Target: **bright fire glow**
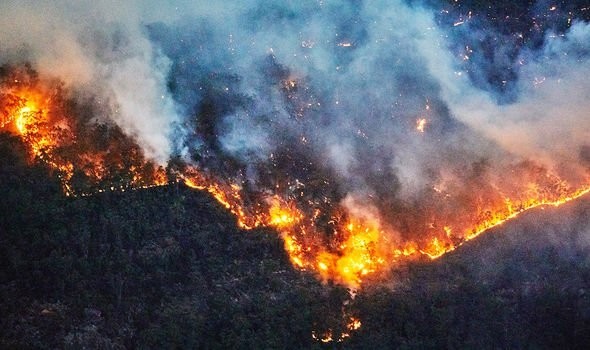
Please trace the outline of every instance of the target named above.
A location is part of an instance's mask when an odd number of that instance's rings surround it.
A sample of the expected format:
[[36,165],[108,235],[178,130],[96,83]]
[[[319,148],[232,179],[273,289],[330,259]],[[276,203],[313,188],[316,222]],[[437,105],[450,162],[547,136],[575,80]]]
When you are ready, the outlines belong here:
[[351,330],[357,330],[361,328],[362,324],[360,319],[354,317],[350,317],[350,321],[347,326],[348,329]]
[[352,332],[356,331],[360,329],[362,325],[361,320],[355,317],[344,314],[343,315],[344,320],[347,320],[346,327],[346,331],[341,332],[340,335],[334,338],[334,332],[331,328],[322,333],[316,331],[312,331],[312,339],[324,343],[330,343],[335,341],[339,342],[343,342],[346,338],[350,338]]
[[279,228],[290,227],[295,225],[300,222],[304,218],[300,211],[296,208],[294,204],[290,204],[284,203],[277,195],[270,200],[271,203],[269,211],[269,220],[267,223],[267,225]]
[[[420,213],[412,205],[401,209],[397,217],[408,220],[408,232],[398,232],[398,227],[383,226],[378,220],[351,212],[342,206],[326,207],[310,200],[301,200],[282,191],[258,193],[249,193],[238,179],[221,179],[188,164],[177,176],[189,187],[209,192],[215,199],[236,216],[238,225],[246,230],[263,226],[276,228],[283,240],[285,249],[293,266],[299,269],[313,271],[324,281],[332,281],[356,288],[405,260],[420,259],[435,259],[477,237],[488,230],[516,217],[524,211],[543,206],[558,206],[590,193],[589,181],[573,186],[545,169],[528,165],[514,168],[514,178],[507,182],[490,183],[487,188],[469,187],[452,189],[444,184],[433,186],[432,203],[441,207]],[[80,148],[81,141],[76,139],[76,127],[60,99],[59,93],[41,85],[18,85],[0,88],[4,97],[0,112],[0,127],[16,134],[28,145],[32,158],[42,161],[59,173],[66,194],[77,194],[70,184],[75,171],[98,183],[108,178],[111,170],[124,171],[129,178],[126,184],[119,187],[111,185],[109,190],[121,190],[162,185],[169,181],[163,168],[157,168],[142,158],[138,147],[128,145],[123,137],[113,139],[114,146],[108,149]],[[424,132],[428,120],[417,119],[416,130]],[[422,215],[420,220],[410,220],[415,215]],[[133,157],[124,161],[122,153]],[[305,186],[297,185],[302,193]],[[100,186],[95,192],[105,191]]]
[[[123,136],[115,138],[105,151],[103,145],[93,144],[90,139],[77,140],[75,122],[65,106],[60,85],[55,83],[28,78],[21,80],[19,74],[27,74],[15,69],[16,78],[0,87],[0,128],[18,135],[28,147],[31,160],[39,160],[55,170],[61,181],[64,191],[68,195],[75,194],[71,184],[75,170],[82,174],[94,183],[98,183],[107,177],[110,171],[120,171],[126,174],[126,184],[115,185],[110,183],[106,189],[124,191],[127,187],[138,188],[162,185],[168,182],[163,168],[157,168],[142,158],[137,146],[122,140]],[[105,188],[94,188],[94,192],[103,192]],[[92,126],[86,126],[89,130],[93,131]],[[90,193],[76,193],[83,196]],[[93,136],[90,131],[86,136]]]
[[424,133],[427,122],[428,121],[424,118],[419,118],[416,122],[416,130],[421,133]]

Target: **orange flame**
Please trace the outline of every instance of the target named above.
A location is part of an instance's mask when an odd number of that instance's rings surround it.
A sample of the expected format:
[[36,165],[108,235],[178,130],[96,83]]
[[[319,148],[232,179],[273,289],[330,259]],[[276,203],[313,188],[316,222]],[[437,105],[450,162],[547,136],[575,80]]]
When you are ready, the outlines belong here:
[[360,329],[362,325],[361,320],[355,317],[351,316],[347,316],[343,309],[343,319],[347,322],[345,326],[346,330],[341,332],[340,335],[334,338],[335,335],[333,329],[328,329],[323,332],[312,331],[312,339],[324,343],[339,342],[343,342],[345,339],[350,338],[352,332],[356,331]]
[[419,118],[416,122],[416,130],[421,133],[424,133],[427,122],[428,121],[424,118]]
[[[262,226],[274,227],[280,234],[291,262],[297,268],[316,272],[325,281],[331,280],[357,289],[364,281],[385,272],[403,260],[420,258],[437,259],[490,229],[516,217],[522,212],[542,206],[558,206],[590,193],[590,184],[574,186],[547,172],[536,169],[525,171],[512,184],[497,183],[479,192],[467,190],[465,202],[458,210],[436,209],[424,216],[432,223],[423,227],[418,224],[407,225],[417,233],[400,234],[395,228],[384,227],[375,219],[362,217],[341,207],[326,209],[311,202],[304,203],[285,195],[262,193],[253,197],[244,190],[239,180],[220,180],[193,166],[187,166],[178,176],[189,187],[206,191],[236,216],[238,225],[246,230]],[[130,173],[127,186],[134,188],[162,185],[168,182],[165,170],[154,166],[142,158],[138,145],[127,145],[124,137],[117,141],[119,145],[107,150],[81,146],[82,140],[76,140],[77,127],[63,106],[59,88],[52,89],[39,82],[29,82],[0,85],[0,127],[19,135],[28,146],[33,157],[43,161],[60,174],[66,194],[76,193],[70,183],[76,171],[97,182],[107,179],[112,167]],[[437,202],[453,200],[460,197],[444,191],[445,186],[435,186],[433,195]],[[416,129],[423,133],[427,119],[418,119]],[[318,217],[331,218],[328,231],[325,223],[320,224]],[[128,187],[117,187],[113,185],[110,190],[123,190]],[[132,157],[130,162],[123,162],[123,156]],[[60,152],[64,149],[75,150],[71,152]]]
[[266,198],[265,205],[257,207],[255,211],[246,207],[241,196],[241,187],[234,185],[222,185],[196,172],[185,178],[185,183],[191,187],[207,190],[227,208],[235,214],[241,227],[250,228],[261,226],[269,226],[277,229],[284,241],[284,247],[293,265],[300,269],[315,271],[325,281],[331,280],[357,289],[369,276],[385,272],[400,260],[424,257],[435,260],[488,230],[518,216],[521,212],[541,206],[558,206],[590,192],[590,186],[572,190],[562,181],[558,191],[541,190],[539,183],[529,183],[523,200],[520,196],[506,197],[492,206],[482,206],[467,219],[456,220],[440,218],[443,223],[442,228],[434,230],[435,234],[420,241],[393,239],[396,235],[370,219],[356,217],[351,213],[347,214],[349,218],[344,224],[338,224],[334,233],[328,242],[320,232],[314,221],[320,210],[316,208],[313,217],[305,215],[303,210],[297,206],[296,202],[288,201],[276,195]]
[[[0,86],[0,127],[19,136],[28,147],[31,158],[40,160],[56,171],[67,196],[75,193],[71,183],[75,171],[79,171],[96,184],[104,179],[111,168],[129,173],[128,186],[135,188],[161,185],[168,182],[163,167],[157,167],[143,159],[138,146],[120,139],[118,145],[116,138],[106,151],[98,151],[101,146],[97,140],[94,145],[86,138],[99,137],[89,132],[84,139],[77,140],[76,122],[67,110],[60,84],[31,77],[26,71],[15,70],[10,78]],[[110,190],[125,190],[125,187],[111,185]],[[99,193],[105,189],[98,189]]]
[[303,215],[296,207],[293,203],[286,203],[277,196],[275,196],[270,199],[269,219],[266,224],[273,227],[280,228],[278,229],[284,228],[291,227],[297,224],[303,219]]

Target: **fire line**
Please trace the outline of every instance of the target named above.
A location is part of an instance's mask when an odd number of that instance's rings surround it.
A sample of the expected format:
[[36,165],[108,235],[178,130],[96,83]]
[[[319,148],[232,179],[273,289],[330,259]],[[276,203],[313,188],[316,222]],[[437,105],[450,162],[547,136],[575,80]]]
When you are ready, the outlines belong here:
[[[517,217],[522,212],[545,206],[558,206],[590,193],[590,185],[572,186],[550,173],[534,169],[525,171],[534,174],[526,183],[507,195],[497,190],[491,196],[468,192],[463,196],[472,201],[463,205],[457,215],[445,214],[445,207],[431,213],[432,223],[413,224],[411,230],[421,230],[416,236],[405,237],[378,217],[352,211],[341,204],[326,208],[317,202],[303,200],[276,192],[249,193],[236,179],[222,179],[188,163],[177,176],[190,188],[207,191],[237,218],[237,224],[244,229],[271,227],[278,231],[284,243],[284,247],[294,267],[314,272],[323,281],[332,281],[357,289],[403,261],[423,258],[436,259],[497,226]],[[138,146],[122,137],[111,139],[114,148],[105,150],[92,148],[76,139],[77,125],[62,106],[59,88],[52,91],[49,87],[16,85],[3,89],[4,103],[1,127],[19,136],[28,147],[32,157],[46,163],[59,174],[66,195],[86,195],[107,190],[124,190],[128,188],[142,188],[167,184],[170,180],[165,171],[144,159]],[[109,180],[109,171],[113,169],[128,174],[124,183],[92,188],[87,192],[78,192],[72,182],[75,172],[82,173],[90,182],[100,183]],[[452,208],[457,196],[440,186],[434,186],[432,193],[436,201]],[[420,118],[416,127],[422,133],[427,120]],[[403,213],[407,221],[415,212]],[[329,218],[327,224],[319,218]],[[132,157],[123,161],[122,156]]]

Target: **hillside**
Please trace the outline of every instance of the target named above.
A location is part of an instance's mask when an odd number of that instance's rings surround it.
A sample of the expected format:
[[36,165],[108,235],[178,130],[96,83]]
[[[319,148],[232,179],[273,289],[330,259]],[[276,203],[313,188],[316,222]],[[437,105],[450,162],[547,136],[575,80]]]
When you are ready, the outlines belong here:
[[393,272],[391,285],[368,290],[355,301],[363,321],[363,329],[354,340],[353,348],[373,348],[381,346],[390,348],[513,349],[585,349],[590,342],[590,251],[590,201],[586,198],[558,207],[539,208],[523,214],[516,219],[494,229],[433,262],[410,265]]
[[[436,261],[411,263],[391,272],[389,282],[365,287],[352,299],[343,286],[323,285],[310,274],[292,269],[277,233],[266,229],[246,231],[237,228],[235,219],[208,195],[177,184],[127,192],[107,192],[85,197],[65,197],[58,182],[44,166],[28,166],[20,140],[3,134],[0,138],[0,221],[1,232],[0,311],[0,348],[99,348],[103,349],[138,348],[408,348],[583,348],[590,340],[590,297],[587,283],[590,279],[588,224],[590,202],[585,200],[554,209],[536,210],[488,233]],[[360,317],[363,326],[342,342],[324,344],[312,339],[312,333],[333,329],[334,333],[343,332],[345,311]]]
[[312,327],[317,323],[330,324],[330,309],[348,295],[343,288],[325,288],[311,276],[293,270],[276,234],[265,230],[242,231],[237,228],[235,219],[208,195],[177,185],[125,192],[109,192],[87,197],[70,198],[63,195],[58,181],[49,177],[46,169],[40,166],[30,167],[25,163],[25,153],[17,138],[0,134],[0,228],[0,267],[0,348],[155,348],[303,348],[312,346]]

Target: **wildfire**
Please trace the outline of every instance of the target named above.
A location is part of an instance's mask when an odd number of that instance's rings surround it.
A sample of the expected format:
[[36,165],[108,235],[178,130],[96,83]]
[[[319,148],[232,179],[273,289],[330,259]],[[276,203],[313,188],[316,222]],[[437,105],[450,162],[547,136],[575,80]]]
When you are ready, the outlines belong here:
[[[516,217],[524,211],[543,206],[558,206],[589,193],[590,185],[571,185],[545,169],[529,165],[517,166],[511,169],[512,179],[454,188],[445,184],[433,186],[430,209],[418,209],[410,204],[400,207],[396,217],[404,224],[383,226],[378,220],[358,212],[353,213],[342,205],[326,205],[329,201],[316,201],[307,197],[307,186],[297,180],[281,189],[254,191],[245,188],[246,181],[235,178],[220,179],[218,175],[186,163],[175,176],[189,187],[209,192],[215,199],[236,216],[238,225],[246,230],[263,226],[275,228],[279,232],[291,262],[298,269],[313,271],[324,281],[333,281],[357,289],[366,280],[374,278],[404,260],[419,259],[436,259],[477,237],[488,230]],[[59,173],[66,194],[90,194],[107,190],[121,190],[162,185],[169,181],[165,170],[144,159],[139,146],[117,129],[110,129],[106,142],[99,137],[102,126],[80,124],[66,107],[60,85],[33,79],[22,72],[17,71],[0,85],[0,127],[17,135],[28,145],[32,158],[43,162]],[[84,178],[89,185],[84,189],[74,188],[72,181],[75,174]],[[423,133],[428,122],[425,118],[417,119],[416,129]],[[409,220],[415,214],[425,221]],[[297,189],[295,194],[286,189],[290,186]],[[289,81],[286,86],[294,88],[296,83]],[[119,183],[112,183],[115,177]]]
[[[578,189],[554,199],[542,198],[534,198],[530,199],[518,207],[512,207],[510,200],[506,200],[506,206],[503,211],[502,208],[488,220],[483,221],[474,226],[471,230],[465,231],[464,240],[461,244],[477,237],[491,228],[498,226],[516,217],[520,214],[528,210],[533,209],[538,207],[549,206],[557,207],[590,193],[590,185],[582,188]],[[433,258],[437,258],[450,251],[456,249],[459,245],[456,246],[442,247],[431,256]]]
[[[329,199],[317,200],[305,192],[314,186],[296,181],[257,192],[247,189],[247,183],[238,177],[226,178],[192,164],[183,164],[182,169],[172,169],[173,177],[191,188],[206,191],[235,216],[238,225],[243,228],[272,227],[279,233],[290,261],[295,268],[314,272],[324,281],[331,281],[347,286],[352,292],[368,281],[375,280],[397,265],[417,259],[436,259],[489,230],[510,220],[530,209],[547,206],[558,206],[590,193],[590,181],[581,181],[582,185],[572,185],[542,167],[525,164],[509,168],[511,176],[508,180],[502,178],[460,187],[442,183],[431,186],[431,209],[404,203],[393,216],[401,222],[398,226],[390,219],[384,226],[377,215],[368,215],[361,209],[352,213],[344,204],[333,204]],[[59,174],[66,195],[87,195],[107,190],[114,191],[163,185],[169,182],[168,171],[144,159],[138,145],[117,129],[109,129],[107,140],[102,140],[104,127],[80,123],[65,106],[60,88],[37,81],[14,79],[15,83],[0,82],[0,128],[18,135],[29,148],[31,160],[42,161]],[[342,342],[362,327],[361,321],[347,313],[343,304],[341,327],[313,332],[312,338],[322,343]],[[81,189],[71,184],[76,176],[83,176],[88,186]],[[416,120],[416,130],[423,134],[427,125],[427,118]],[[285,82],[285,89],[295,89],[297,85],[293,79]],[[421,219],[411,219],[415,215]]]
[[245,205],[241,195],[241,187],[235,183],[225,184],[220,182],[216,182],[194,167],[188,167],[183,174],[180,175],[186,185],[191,188],[200,190],[204,190],[208,192],[220,203],[233,214],[236,216],[238,225],[242,228],[247,229],[252,229],[261,226],[263,222],[259,216],[253,213],[251,214],[246,213]]
[[8,87],[3,87],[0,92],[2,117],[0,126],[20,136],[30,148],[31,157],[40,159],[58,171],[63,182],[66,195],[71,193],[69,181],[73,175],[73,167],[71,163],[60,161],[52,153],[64,137],[64,132],[68,127],[61,116],[51,112],[51,106],[54,102],[52,92],[39,87],[33,88],[15,78]]
[[[109,139],[98,141],[102,137],[98,125],[85,125],[80,123],[66,106],[62,86],[58,82],[40,79],[26,69],[14,69],[0,84],[0,128],[19,136],[28,147],[32,161],[36,159],[46,164],[58,174],[66,195],[78,194],[83,195],[89,194],[86,189],[74,189],[71,182],[76,172],[86,178],[88,185],[93,188],[89,192],[101,192],[106,189],[117,190],[155,186],[167,183],[165,172],[162,167],[157,167],[143,158],[138,146],[131,142],[119,130],[110,130]],[[112,176],[125,180],[118,184],[111,183],[96,187],[102,181],[108,180]],[[78,138],[79,134],[84,134],[84,138]],[[105,146],[101,141],[107,141]]]
[[20,103],[13,110],[8,112],[5,124],[13,120],[15,129],[22,137],[27,139],[28,143],[31,147],[35,156],[40,155],[42,150],[55,146],[55,140],[51,138],[49,134],[43,132],[43,128],[48,121],[47,108],[47,104],[41,96],[34,92],[28,91],[14,91]]
[[274,196],[274,197],[270,199],[269,220],[267,224],[274,227],[278,228],[291,227],[295,225],[300,222],[303,218],[303,214],[295,207],[294,203],[284,203],[278,196]]
[[324,343],[330,343],[334,341],[341,342],[350,337],[352,332],[356,331],[360,329],[362,325],[361,320],[355,317],[343,315],[343,319],[348,321],[345,326],[346,330],[342,331],[335,339],[334,337],[335,335],[333,330],[329,329],[321,333],[316,331],[312,331],[312,339]]
[[312,332],[312,339],[320,341],[324,343],[329,343],[333,341],[334,340],[333,337],[332,330],[328,330],[322,334],[319,334],[315,331]]
[[303,268],[307,265],[304,263],[305,258],[303,256],[303,252],[304,250],[301,244],[299,244],[294,236],[284,235],[283,237],[285,244],[285,248],[289,255],[291,261],[297,268]]
[[[408,257],[420,255],[426,256],[431,259],[437,259],[445,254],[454,250],[465,243],[479,236],[489,230],[515,218],[524,212],[536,208],[550,206],[556,207],[576,199],[590,193],[590,186],[586,185],[578,189],[568,189],[558,194],[545,193],[545,194],[536,193],[535,195],[528,193],[529,197],[519,201],[517,206],[514,201],[509,198],[505,198],[504,204],[491,209],[486,210],[486,215],[476,215],[481,218],[472,223],[466,223],[460,234],[456,235],[452,232],[459,231],[450,226],[444,226],[443,230],[445,234],[443,237],[435,237],[426,242],[422,248],[418,248],[415,242],[406,243],[404,248],[395,250],[396,256],[404,256]],[[534,184],[529,184],[529,187],[538,187]]]
[[[348,222],[340,226],[329,245],[308,240],[310,230],[317,229],[296,211],[296,220],[289,221],[293,225],[275,226],[282,231],[286,249],[296,267],[315,271],[325,280],[332,280],[356,288],[361,285],[365,277],[383,272],[400,260],[424,257],[428,259],[436,259],[477,237],[483,233],[516,217],[521,213],[534,208],[545,206],[558,206],[580,197],[590,192],[590,185],[577,189],[572,189],[565,184],[560,187],[551,187],[553,191],[546,189],[540,192],[538,183],[530,183],[524,187],[537,189],[534,192],[528,191],[523,199],[507,197],[493,206],[481,208],[470,216],[471,220],[458,221],[451,218],[438,218],[444,222],[441,228],[435,231],[440,233],[420,241],[397,241],[389,239],[395,235],[370,220],[352,217]],[[278,220],[277,223],[287,220]]]
[[349,324],[348,322],[347,328],[350,330],[356,330],[360,329],[362,324],[360,319],[354,317],[350,317]]
[[384,258],[378,250],[380,246],[383,233],[378,226],[372,223],[365,225],[351,221],[346,226],[346,239],[338,248],[335,261],[333,274],[340,276],[342,282],[354,285],[359,285],[362,281],[363,276],[370,274],[378,270],[385,262]]

